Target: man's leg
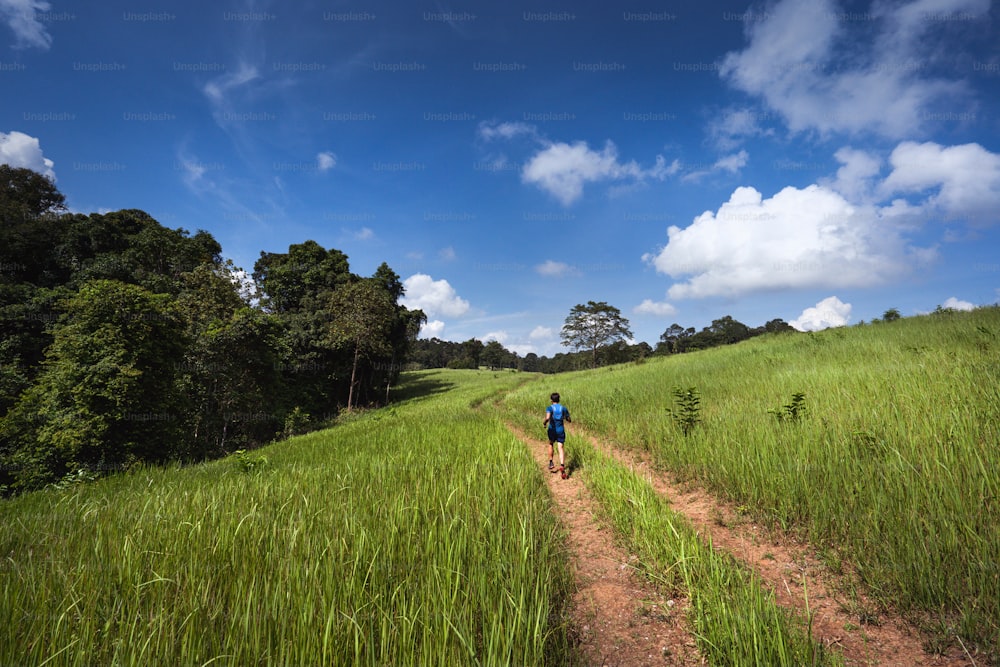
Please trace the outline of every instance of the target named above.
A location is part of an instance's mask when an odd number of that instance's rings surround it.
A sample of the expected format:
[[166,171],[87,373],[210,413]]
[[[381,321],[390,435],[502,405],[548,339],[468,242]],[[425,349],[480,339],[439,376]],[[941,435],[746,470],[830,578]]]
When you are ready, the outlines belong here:
[[550,440],[549,463],[549,467],[550,469],[554,467],[553,463],[554,445],[554,441]]

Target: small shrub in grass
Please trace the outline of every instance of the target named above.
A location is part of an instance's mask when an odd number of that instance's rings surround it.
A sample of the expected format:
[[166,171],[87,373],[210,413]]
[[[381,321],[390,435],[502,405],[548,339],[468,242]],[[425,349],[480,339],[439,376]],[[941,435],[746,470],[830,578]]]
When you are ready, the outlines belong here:
[[312,422],[311,415],[307,412],[303,411],[298,405],[285,417],[283,434],[285,438],[306,433],[310,430]]
[[697,389],[693,387],[682,389],[678,387],[672,391],[675,398],[675,408],[668,410],[676,425],[680,428],[686,437],[700,421],[700,398]]
[[74,472],[68,473],[60,480],[50,485],[51,488],[60,489],[65,489],[75,485],[94,481],[98,478],[98,474],[83,468],[80,468]]
[[239,467],[242,471],[248,473],[257,472],[265,468],[268,463],[267,457],[261,454],[254,455],[242,449],[234,451],[233,456]]
[[804,392],[793,392],[791,402],[777,409],[767,411],[776,417],[778,422],[797,422],[805,414],[806,410]]

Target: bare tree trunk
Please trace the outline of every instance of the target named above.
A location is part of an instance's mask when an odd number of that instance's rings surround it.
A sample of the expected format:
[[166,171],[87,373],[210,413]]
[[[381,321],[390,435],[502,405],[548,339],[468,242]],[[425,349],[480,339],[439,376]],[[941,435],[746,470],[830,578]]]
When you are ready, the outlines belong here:
[[349,390],[348,411],[353,410],[353,395],[355,384],[356,373],[360,352],[360,344],[356,344]]
[[387,373],[387,379],[385,401],[385,405],[389,405],[389,395],[393,372],[394,374],[395,356],[394,351],[391,360],[390,366]]

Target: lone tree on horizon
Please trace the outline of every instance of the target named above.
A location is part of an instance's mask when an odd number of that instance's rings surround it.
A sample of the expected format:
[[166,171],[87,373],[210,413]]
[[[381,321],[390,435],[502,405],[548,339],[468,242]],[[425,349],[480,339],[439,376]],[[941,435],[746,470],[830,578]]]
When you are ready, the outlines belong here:
[[562,344],[578,350],[590,350],[592,354],[592,367],[597,368],[597,351],[599,347],[623,340],[631,339],[633,335],[630,329],[628,320],[622,316],[620,310],[604,302],[588,301],[587,305],[579,304],[573,307],[561,330]]

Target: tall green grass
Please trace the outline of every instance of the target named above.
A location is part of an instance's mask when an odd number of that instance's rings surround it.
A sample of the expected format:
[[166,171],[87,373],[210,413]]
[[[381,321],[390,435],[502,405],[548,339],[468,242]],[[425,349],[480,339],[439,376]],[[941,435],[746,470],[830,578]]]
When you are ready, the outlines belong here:
[[[811,637],[809,616],[796,614],[779,606],[772,591],[752,571],[728,554],[715,551],[710,543],[705,543],[686,519],[671,509],[668,500],[659,495],[648,482],[593,446],[584,438],[570,436],[567,440],[569,463],[577,478],[583,479],[617,534],[639,558],[639,566],[651,580],[669,594],[683,591],[691,601],[693,630],[702,654],[711,665],[770,665],[791,667],[842,664],[842,659]],[[539,423],[526,404],[525,409],[506,413],[507,418],[528,430]],[[545,398],[548,389],[535,383],[526,387],[510,399],[513,404],[529,396]]]
[[804,665],[842,665],[842,660],[809,635],[809,617],[799,617],[776,604],[774,595],[755,574],[728,554],[714,551],[710,542],[705,543],[685,519],[671,510],[667,500],[657,494],[649,483],[587,443],[578,441],[574,446],[574,457],[584,469],[583,475],[615,527],[635,549],[651,577],[662,584],[677,588],[682,584],[691,601],[693,628],[703,656],[713,665],[767,665],[797,667]]
[[[648,449],[680,478],[697,480],[777,525],[797,531],[854,568],[866,588],[888,606],[922,614],[942,638],[958,636],[996,661],[1000,655],[1000,340],[1000,307],[964,313],[946,313],[808,334],[766,336],[729,347],[651,360],[644,364],[563,375],[549,381],[544,391],[559,390],[578,423],[624,445]],[[686,437],[669,412],[675,406],[674,387],[699,391],[701,420]],[[798,392],[804,393],[805,413],[798,420],[777,420],[774,414]],[[538,409],[536,392],[522,390],[509,397],[508,406],[519,411]]]
[[497,422],[471,410],[470,405],[521,378],[473,372],[442,372],[411,375],[412,394],[434,390],[448,392],[361,416],[337,427],[251,452],[252,473],[233,459],[182,469],[148,469],[65,490],[34,493],[0,504],[0,664],[93,665],[97,664],[290,665],[562,664],[571,658],[562,608],[571,583],[545,485],[527,450]]

